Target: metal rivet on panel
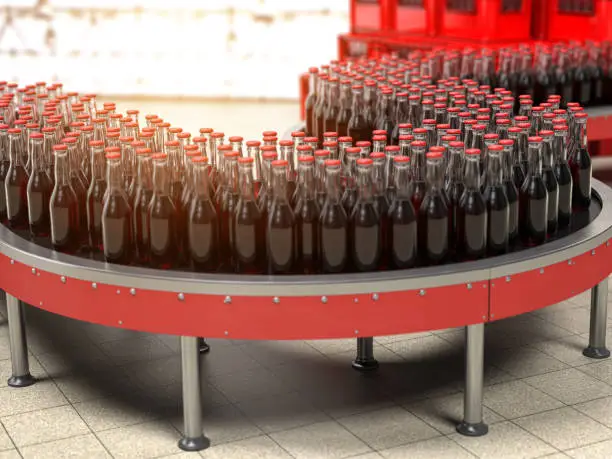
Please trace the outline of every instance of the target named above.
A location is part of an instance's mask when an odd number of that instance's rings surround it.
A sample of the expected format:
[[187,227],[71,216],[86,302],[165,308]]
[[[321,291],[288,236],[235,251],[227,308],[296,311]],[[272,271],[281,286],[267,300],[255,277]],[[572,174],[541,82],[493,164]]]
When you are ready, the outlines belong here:
[[510,282],[511,280],[511,276],[506,276],[505,278],[506,282]]
[[60,281],[61,279],[61,282],[65,284],[66,282],[66,278],[65,276],[61,276]]
[[278,304],[280,303],[280,298],[278,297],[274,297],[273,299],[273,303]]
[[38,303],[40,304],[38,305],[43,306],[43,302],[42,301]]
[[117,296],[118,295],[122,292],[118,289],[116,291]]
[[32,274],[36,274],[36,268],[32,268],[31,270]]
[[424,296],[426,293],[426,291],[422,289],[419,291],[419,296]]
[[229,335],[229,333],[226,329],[226,331],[224,331],[224,335],[227,335],[225,336]]
[[493,314],[491,314],[490,317],[493,318],[496,316]]
[[185,299],[185,295],[183,293],[179,293],[177,296],[179,301],[184,301]]
[[121,321],[120,319],[118,322],[119,325],[122,325],[123,323],[122,319]]
[[12,258],[10,261],[11,266],[12,264],[13,266],[15,262]]
[[355,302],[353,303],[358,303],[359,302],[359,298],[355,297],[353,301]]
[[568,261],[568,265],[573,265],[573,261],[571,259],[569,260]]
[[482,319],[485,320],[486,320],[486,316],[482,316]]
[[359,330],[354,330],[354,333],[357,334],[359,333]]
[[321,302],[325,304],[328,302],[328,298],[326,296],[322,296],[324,297],[321,297]]
[[540,272],[539,270],[540,274],[542,274],[544,273],[544,268],[540,268]]
[[133,296],[137,295],[136,294],[136,290],[135,288],[131,288],[130,290],[130,294]]
[[224,300],[224,304],[231,304],[232,302],[232,298],[230,296],[226,296]]
[[472,284],[470,283],[467,284],[467,289],[470,290],[473,288]]
[[92,283],[92,287],[93,289],[97,289],[97,283]]
[[378,293],[374,293],[372,296],[372,300],[374,301],[378,301],[379,299],[379,295]]
[[595,255],[596,253],[595,249],[594,251],[593,249],[591,252],[591,255]]

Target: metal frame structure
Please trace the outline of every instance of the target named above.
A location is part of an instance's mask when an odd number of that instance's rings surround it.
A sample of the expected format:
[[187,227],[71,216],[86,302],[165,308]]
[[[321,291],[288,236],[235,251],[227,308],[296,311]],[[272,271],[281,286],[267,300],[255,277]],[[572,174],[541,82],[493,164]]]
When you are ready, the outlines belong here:
[[537,247],[478,261],[407,270],[335,275],[250,276],[166,271],[115,265],[59,253],[28,241],[0,226],[0,288],[6,291],[12,363],[11,387],[25,387],[35,382],[29,371],[23,308],[27,304],[64,316],[109,326],[181,336],[183,395],[185,430],[179,445],[184,451],[205,449],[211,442],[203,435],[199,367],[200,353],[208,347],[196,337],[202,336],[238,339],[289,339],[357,338],[357,355],[353,365],[357,370],[371,370],[377,367],[371,337],[457,327],[466,327],[466,361],[464,419],[456,428],[462,435],[483,436],[488,429],[482,418],[485,323],[549,306],[591,288],[592,296],[590,341],[583,354],[594,359],[609,357],[605,339],[607,312],[608,275],[612,272],[612,189],[594,180],[593,193],[596,203],[588,225],[566,236]]

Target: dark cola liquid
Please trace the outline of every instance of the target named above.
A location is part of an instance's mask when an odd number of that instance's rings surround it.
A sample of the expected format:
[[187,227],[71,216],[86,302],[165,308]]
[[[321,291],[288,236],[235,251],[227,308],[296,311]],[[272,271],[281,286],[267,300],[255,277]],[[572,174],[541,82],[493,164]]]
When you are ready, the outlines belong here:
[[458,216],[459,210],[459,203],[465,189],[465,185],[460,181],[450,182],[446,190],[446,195],[448,199],[448,204],[450,213],[449,224],[450,237],[449,242],[449,247],[452,252],[456,251],[459,244]]
[[547,222],[548,196],[545,184],[541,177],[530,177],[523,186],[520,191],[520,224],[523,243],[528,246],[538,245],[546,242],[547,230]]
[[372,129],[368,126],[364,126],[350,127],[350,125],[347,129],[347,135],[353,139],[353,144],[359,141],[370,141],[372,134]]
[[134,245],[136,252],[136,259],[139,264],[148,264],[150,260],[150,245],[148,215],[148,208],[153,194],[152,190],[141,189],[137,191],[134,201],[133,219],[134,235]]
[[570,167],[572,175],[573,185],[573,207],[577,209],[586,209],[590,206],[591,194],[592,166],[591,159],[588,153],[585,149],[581,148],[576,151],[575,156],[570,163]]
[[390,265],[396,269],[405,269],[413,267],[417,264],[417,217],[414,208],[409,200],[396,200],[392,205],[389,211],[388,235],[387,239]]
[[158,196],[154,195],[149,206],[149,242],[150,264],[153,268],[160,269],[169,269],[175,266],[178,256],[179,245],[176,236],[176,224],[177,214],[174,204],[169,196]]
[[70,186],[69,185],[59,186],[55,189],[50,202],[50,221],[52,241],[53,248],[58,251],[69,253],[76,253],[81,244],[80,237],[80,223],[78,211],[78,204],[76,196],[74,192]]
[[522,186],[524,183],[526,176],[525,177],[525,172],[522,165],[520,163],[516,163],[512,165],[513,169],[513,178],[514,184],[517,190],[520,190]]
[[389,216],[388,218],[389,210],[389,202],[387,199],[385,193],[374,197],[374,208],[378,216],[380,223],[379,236],[382,252],[379,260],[380,262],[379,269],[386,269],[388,262],[388,250],[386,250],[389,246],[387,239],[388,234]]
[[319,208],[315,201],[310,199],[301,200],[296,208],[295,215],[296,219],[297,247],[299,255],[299,265],[297,271],[304,274],[312,274],[320,272],[319,259]]
[[358,194],[356,188],[346,188],[342,197],[342,204],[345,211],[347,215],[351,215],[354,207],[357,201]]
[[278,274],[291,273],[294,268],[295,257],[296,253],[295,246],[295,221],[291,212],[289,205],[284,203],[276,203],[272,208],[268,221],[267,245],[268,271],[271,274]]
[[123,264],[129,264],[132,260],[132,210],[128,202],[126,197],[113,194],[109,194],[103,213],[103,235],[104,255],[107,262]]
[[235,215],[236,209],[238,202],[238,195],[234,193],[226,192],[221,200],[218,213],[219,219],[219,260],[223,270],[234,270],[234,265],[233,250]]
[[190,211],[187,223],[187,246],[192,268],[196,271],[205,272],[214,272],[218,267],[218,259],[217,255],[218,243],[218,224],[217,215],[212,203],[209,199],[204,200],[195,198],[191,204]]
[[462,196],[457,215],[458,216],[457,227],[458,250],[460,257],[469,260],[481,258],[486,254],[487,240],[487,213],[486,204],[482,195],[479,190],[467,190]]
[[555,173],[558,185],[558,198],[559,202],[558,207],[558,224],[559,228],[564,228],[570,225],[572,212],[572,186],[573,188],[571,172],[569,166],[565,163],[555,165]]
[[306,136],[315,136],[315,126],[316,120],[314,117],[314,102],[313,98],[308,97],[306,101],[305,113],[306,129]]
[[448,231],[448,209],[445,202],[444,197],[441,195],[428,196],[424,199],[420,207],[418,217],[418,231],[419,245],[418,249],[422,259],[425,264],[437,265],[442,263],[446,260],[448,253],[448,242],[449,238]]
[[49,203],[53,187],[49,178],[45,171],[41,170],[36,172],[32,175],[28,184],[27,194],[28,204],[28,210],[30,233],[31,237],[48,237],[50,233]]
[[233,253],[236,272],[242,274],[263,274],[265,271],[265,249],[266,245],[265,232],[266,223],[255,201],[248,201],[239,205],[235,217],[234,233],[233,237],[234,249]]
[[503,185],[497,186],[490,186],[486,189],[484,198],[487,205],[488,218],[487,219],[487,247],[490,255],[494,255],[506,253],[508,249],[509,237],[509,208],[508,199]]
[[0,161],[0,221],[5,222],[7,218],[7,209],[6,190],[4,185],[10,164],[10,161]]
[[103,251],[102,232],[102,214],[104,202],[104,197],[106,190],[106,182],[100,179],[93,182],[87,197],[87,207],[86,205],[88,231],[89,235],[89,244],[91,248]]
[[504,188],[508,202],[509,211],[508,224],[508,239],[510,244],[514,244],[517,240],[519,236],[519,195],[518,190],[513,181],[506,181],[504,184]]
[[548,202],[547,215],[548,219],[547,224],[547,230],[549,235],[553,235],[557,231],[558,223],[558,212],[559,196],[557,180],[552,169],[543,169],[543,179],[547,189],[548,195]]
[[[176,211],[175,228],[176,233],[175,234],[176,242],[179,248],[184,248],[187,235],[186,223],[187,217],[186,219],[187,212],[182,202],[182,198],[184,190],[183,182],[179,181],[175,181],[171,183],[170,190],[170,195],[175,206]],[[177,257],[180,262],[187,261],[184,259],[185,255],[183,250],[178,250]]]
[[7,216],[10,228],[18,230],[24,230],[28,228],[27,189],[28,176],[25,170],[22,166],[17,166],[9,169],[9,174],[5,181],[5,186],[7,209]]
[[351,218],[351,227],[352,231],[351,246],[351,253],[354,267],[357,271],[364,272],[376,270],[380,262],[382,252],[381,237],[381,229],[379,215],[372,203],[358,202],[353,211]]
[[89,246],[89,238],[87,228],[87,188],[85,184],[81,179],[78,174],[72,174],[71,179],[71,185],[77,197],[78,202],[80,229],[79,238],[82,246]]
[[413,190],[411,198],[412,203],[416,213],[418,214],[423,200],[425,196],[427,188],[425,181],[414,181],[413,184]]
[[346,269],[348,257],[348,220],[346,214],[340,204],[329,204],[323,208],[320,223],[320,252],[321,268],[323,273],[340,273]]

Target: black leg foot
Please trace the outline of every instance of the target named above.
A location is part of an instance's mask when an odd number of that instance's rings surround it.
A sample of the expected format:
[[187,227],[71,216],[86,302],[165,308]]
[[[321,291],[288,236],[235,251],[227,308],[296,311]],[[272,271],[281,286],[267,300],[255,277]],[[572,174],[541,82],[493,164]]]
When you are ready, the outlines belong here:
[[202,354],[208,353],[210,351],[210,347],[204,338],[199,338],[198,343],[199,349],[199,353]]
[[488,432],[488,428],[487,424],[483,423],[484,422],[474,424],[463,421],[456,427],[457,432],[465,436],[476,437],[486,435]]
[[20,376],[11,376],[7,382],[8,386],[18,388],[32,386],[35,382],[35,378],[28,374]]
[[180,449],[191,452],[204,450],[210,446],[210,440],[203,435],[199,436],[201,437],[191,438],[184,437],[179,440],[178,445]]
[[596,359],[602,359],[610,357],[610,352],[607,348],[603,347],[599,348],[600,347],[593,347],[589,346],[583,350],[583,355],[589,358]]
[[355,370],[363,372],[367,372],[372,371],[378,369],[379,365],[378,361],[373,358],[371,359],[356,359],[352,362],[352,366]]

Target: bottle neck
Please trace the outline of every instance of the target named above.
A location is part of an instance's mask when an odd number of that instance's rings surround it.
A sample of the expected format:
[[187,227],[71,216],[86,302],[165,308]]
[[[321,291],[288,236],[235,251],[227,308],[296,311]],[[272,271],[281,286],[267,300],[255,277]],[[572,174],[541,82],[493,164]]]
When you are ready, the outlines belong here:
[[442,188],[443,184],[444,176],[442,169],[442,162],[440,158],[435,160],[427,160],[426,179],[429,192],[439,192]]
[[359,165],[357,169],[358,189],[359,197],[360,201],[365,202],[372,202],[373,198],[372,167],[359,167]]
[[301,190],[301,197],[309,199],[313,199],[315,194],[315,189],[314,164],[303,164],[300,168]]
[[65,186],[69,185],[69,171],[68,158],[66,152],[55,152],[55,179],[56,185],[61,186]]
[[364,108],[364,100],[363,91],[361,90],[354,90],[353,92],[352,103],[352,112],[356,114],[362,112]]
[[9,148],[10,162],[14,167],[22,165],[21,160],[22,162],[21,145],[22,142],[20,134],[9,134]]
[[334,203],[338,203],[340,199],[340,170],[338,167],[337,169],[327,168],[326,171],[326,186],[327,198],[330,202]]
[[528,154],[529,174],[536,177],[541,176],[542,172],[541,148],[541,144],[530,144],[529,147]]
[[480,190],[480,181],[481,177],[480,170],[480,162],[478,156],[469,156],[466,158],[465,171],[464,182],[466,189],[473,190]]
[[502,163],[500,155],[498,151],[488,151],[487,158],[487,186],[492,187],[501,185],[502,181]]
[[253,201],[254,199],[252,166],[250,164],[246,164],[240,166],[240,175],[239,179],[240,183],[240,193],[242,201]]
[[119,159],[113,159],[107,161],[107,176],[108,190],[111,192],[122,190],[122,182],[123,176],[121,167],[121,163]]
[[394,174],[395,194],[396,198],[405,200],[410,198],[410,168],[408,164],[404,163],[394,163]]
[[164,160],[158,160],[154,162],[153,177],[154,191],[157,195],[162,196],[168,196],[170,192],[170,183],[167,171],[168,162]]
[[588,140],[587,139],[587,127],[586,123],[580,122],[576,122],[577,145],[582,149],[587,149]]
[[152,181],[151,158],[148,156],[138,156],[138,161],[137,186],[141,188],[149,190],[152,189]]
[[[370,174],[372,185],[372,190],[375,196],[382,196],[385,192],[385,170],[386,160],[376,160],[373,165]],[[358,165],[357,170],[359,174],[360,169]]]
[[32,168],[32,172],[39,172],[44,171],[45,167],[43,159],[43,141],[39,139],[34,139],[31,141],[32,149],[31,154]]
[[280,202],[287,202],[287,179],[288,171],[287,167],[274,167],[273,170],[273,176],[274,180],[273,189],[273,194],[275,201]]
[[91,152],[91,161],[92,181],[100,180],[104,180],[104,163],[105,165],[104,151],[103,147],[92,147]]
[[504,146],[502,155],[503,169],[503,180],[506,182],[513,181],[514,176],[513,161],[513,155],[514,145],[510,146]]
[[80,160],[76,144],[70,144],[67,149],[68,159],[69,159],[70,173],[71,175],[75,175],[79,172],[80,168]]
[[412,164],[412,176],[414,181],[421,181],[425,180],[425,173],[426,163],[425,150],[420,147],[416,148],[413,148],[411,160]]
[[553,147],[552,142],[553,144],[553,137],[544,138],[542,145],[542,166],[543,170],[552,168],[554,163]]
[[559,132],[561,133],[555,133],[553,144],[553,149],[556,163],[559,164],[567,162],[566,136],[564,131]]
[[206,200],[210,199],[209,190],[210,192],[209,175],[209,168],[208,164],[199,163],[193,164],[192,173],[194,190],[199,199]]
[[450,181],[455,183],[463,181],[463,171],[462,162],[463,164],[462,155],[462,150],[455,148],[450,148],[450,155],[448,167]]
[[310,73],[309,80],[309,95],[311,94],[316,97],[318,89],[318,81],[319,81],[318,77],[318,73]]

